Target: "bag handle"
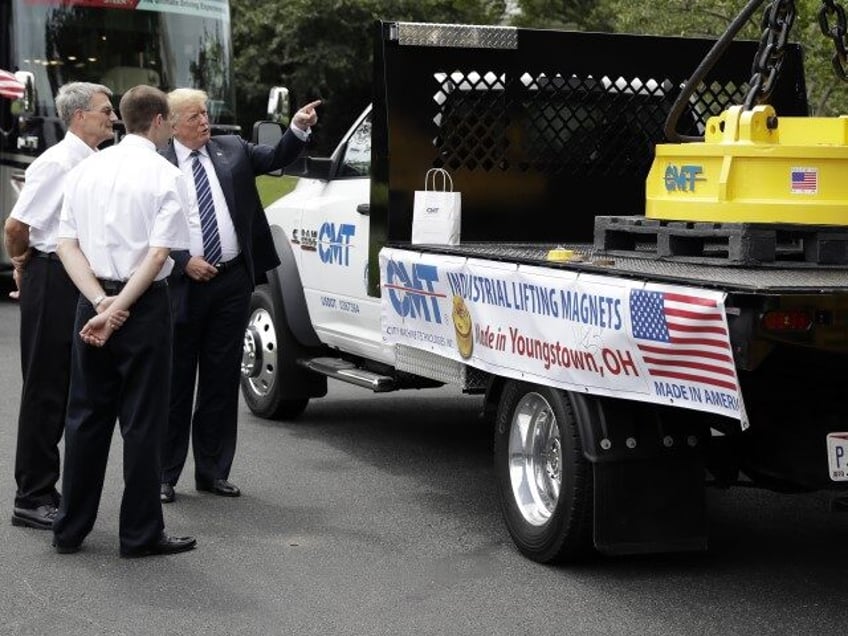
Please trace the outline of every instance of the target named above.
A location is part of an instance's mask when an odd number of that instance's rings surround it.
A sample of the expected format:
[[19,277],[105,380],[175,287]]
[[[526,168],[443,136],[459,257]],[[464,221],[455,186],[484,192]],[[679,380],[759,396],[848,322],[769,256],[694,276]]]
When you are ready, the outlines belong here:
[[[430,168],[425,175],[425,191],[431,191],[430,185],[432,182],[432,191],[453,192],[453,183],[450,175],[444,168]],[[440,175],[442,178],[441,188],[439,191],[437,180]]]

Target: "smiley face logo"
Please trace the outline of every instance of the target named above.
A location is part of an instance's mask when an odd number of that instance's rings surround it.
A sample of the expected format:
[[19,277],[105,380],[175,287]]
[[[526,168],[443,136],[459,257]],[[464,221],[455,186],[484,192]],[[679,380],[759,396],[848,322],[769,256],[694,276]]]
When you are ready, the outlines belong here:
[[458,295],[454,295],[452,301],[452,317],[457,343],[457,347],[460,354],[464,359],[470,358],[473,350],[473,341],[472,334],[473,322],[469,311],[462,297]]

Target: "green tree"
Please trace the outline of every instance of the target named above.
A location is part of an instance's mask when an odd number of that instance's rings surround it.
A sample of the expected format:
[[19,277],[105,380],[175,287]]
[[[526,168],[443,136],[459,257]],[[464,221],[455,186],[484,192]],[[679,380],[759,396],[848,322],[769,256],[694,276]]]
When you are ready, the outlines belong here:
[[520,11],[510,22],[516,26],[539,28],[553,28],[592,31],[609,31],[611,27],[611,20],[602,0],[518,0],[517,4]]
[[[634,2],[630,0],[605,0],[603,9],[610,18],[613,29],[620,32],[699,37],[719,37],[746,4],[748,0],[653,0],[649,3]],[[831,58],[835,50],[832,42],[821,33],[818,23],[818,15],[822,0],[796,0],[796,20],[789,39],[800,43],[804,49],[807,92],[812,115],[831,116],[848,112],[848,84],[836,78],[831,65]],[[768,2],[764,2],[758,11],[738,37],[759,39],[761,32],[761,20]]]
[[[478,24],[497,24],[506,20],[506,0],[294,0],[284,3],[273,0],[232,0],[238,114],[243,128],[248,133],[253,121],[264,118],[269,87],[282,84],[291,90],[293,108],[319,96],[325,103],[316,132],[317,152],[328,152],[353,119],[371,98],[372,27],[375,19]],[[564,28],[697,37],[719,37],[748,0],[654,0],[645,3],[632,0],[517,0],[520,13],[510,18],[514,25],[538,28]],[[831,66],[834,44],[820,33],[817,16],[823,0],[796,0],[797,18],[790,37],[804,47],[809,102],[813,115],[830,116],[848,112],[848,85],[836,78]],[[759,39],[766,0],[738,37]]]
[[320,97],[324,101],[315,135],[315,152],[327,153],[371,98],[372,46],[372,29],[376,19],[425,21],[429,22],[494,24],[502,20],[506,10],[505,0],[294,0],[284,3],[273,0],[232,0],[232,16],[238,108],[243,130],[248,131],[255,120],[264,118],[269,87],[282,84],[290,89],[293,108]]

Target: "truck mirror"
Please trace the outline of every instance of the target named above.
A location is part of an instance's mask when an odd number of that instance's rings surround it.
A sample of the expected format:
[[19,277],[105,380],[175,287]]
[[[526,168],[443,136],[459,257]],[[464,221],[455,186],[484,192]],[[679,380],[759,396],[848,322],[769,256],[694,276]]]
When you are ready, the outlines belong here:
[[[284,171],[285,175],[315,179],[328,180],[331,173],[333,163],[332,159],[328,158],[300,157],[292,162]],[[277,122],[267,121],[261,121],[254,124],[252,139],[254,143],[275,146],[281,138],[284,132],[283,126]],[[274,176],[279,176],[284,172],[278,170],[268,173]]]
[[253,130],[252,139],[254,143],[273,146],[277,144],[284,134],[284,128],[280,123],[272,121],[259,121],[254,123]]
[[333,163],[332,159],[320,157],[310,157],[301,157],[292,162],[284,171],[286,175],[310,179],[329,180]]
[[306,164],[308,178],[324,180],[329,180],[333,163],[332,159],[321,157],[307,157]]
[[282,87],[272,87],[269,92],[269,96],[267,110],[268,119],[284,125],[290,124],[290,101],[288,88]]
[[[279,123],[274,121],[260,121],[254,123],[252,138],[253,143],[274,146],[277,144],[282,137],[284,132],[283,126]],[[274,176],[282,176],[282,170],[276,170],[267,174]]]

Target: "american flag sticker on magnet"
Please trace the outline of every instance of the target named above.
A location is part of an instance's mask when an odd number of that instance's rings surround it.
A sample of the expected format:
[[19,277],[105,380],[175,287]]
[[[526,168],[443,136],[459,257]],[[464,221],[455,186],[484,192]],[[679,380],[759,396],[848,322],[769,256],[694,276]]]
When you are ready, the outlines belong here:
[[818,194],[818,169],[815,168],[791,167],[790,186],[790,192],[794,194]]

